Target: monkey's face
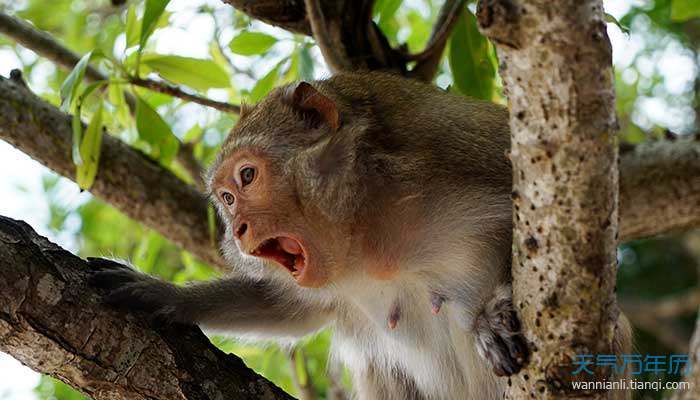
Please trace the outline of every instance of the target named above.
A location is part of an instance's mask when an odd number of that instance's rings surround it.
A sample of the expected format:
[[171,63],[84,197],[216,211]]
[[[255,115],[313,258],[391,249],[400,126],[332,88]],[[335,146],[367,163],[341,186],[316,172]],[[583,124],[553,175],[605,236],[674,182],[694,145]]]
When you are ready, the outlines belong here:
[[361,175],[357,170],[355,142],[362,129],[352,123],[341,126],[339,113],[334,102],[306,82],[295,86],[279,89],[252,109],[245,110],[226,142],[220,155],[210,174],[210,191],[221,214],[227,222],[227,239],[236,245],[242,254],[260,258],[282,267],[300,286],[321,287],[349,271],[341,265],[349,265],[349,249],[351,245],[352,220],[362,191],[359,182]]
[[298,189],[290,176],[286,175],[278,165],[268,157],[253,149],[240,149],[222,162],[212,176],[212,194],[227,225],[227,240],[232,243],[223,246],[235,245],[242,254],[262,259],[286,272],[301,286],[320,287],[337,277],[340,268],[340,260],[346,260],[349,242],[347,234],[334,226],[316,207],[301,203]]

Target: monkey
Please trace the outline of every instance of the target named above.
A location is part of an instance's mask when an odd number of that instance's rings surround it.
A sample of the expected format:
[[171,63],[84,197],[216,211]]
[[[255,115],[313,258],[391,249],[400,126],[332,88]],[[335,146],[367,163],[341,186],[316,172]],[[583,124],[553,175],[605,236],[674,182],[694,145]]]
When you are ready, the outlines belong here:
[[97,269],[91,282],[107,291],[105,301],[117,307],[144,311],[161,323],[197,324],[209,332],[221,332],[247,338],[292,342],[328,327],[332,330],[331,358],[349,368],[358,399],[501,399],[507,376],[517,373],[528,361],[529,353],[511,297],[511,165],[506,155],[510,145],[508,110],[501,105],[452,94],[425,83],[382,72],[346,72],[318,81],[293,83],[277,88],[256,105],[244,105],[238,121],[223,144],[207,176],[209,194],[225,227],[220,248],[232,271],[223,278],[177,286],[126,267]]

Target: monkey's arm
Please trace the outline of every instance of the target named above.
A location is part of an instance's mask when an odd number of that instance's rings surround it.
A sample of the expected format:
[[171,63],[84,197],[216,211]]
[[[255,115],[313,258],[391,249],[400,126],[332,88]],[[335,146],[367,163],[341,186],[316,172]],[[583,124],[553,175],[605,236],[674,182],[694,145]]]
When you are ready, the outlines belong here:
[[268,281],[231,277],[179,286],[142,273],[122,264],[109,262],[99,265],[91,280],[93,284],[108,290],[104,300],[113,306],[124,309],[148,312],[155,323],[167,323],[198,324],[205,329],[270,338],[297,338],[319,330],[332,319],[332,308],[307,299],[294,287]]

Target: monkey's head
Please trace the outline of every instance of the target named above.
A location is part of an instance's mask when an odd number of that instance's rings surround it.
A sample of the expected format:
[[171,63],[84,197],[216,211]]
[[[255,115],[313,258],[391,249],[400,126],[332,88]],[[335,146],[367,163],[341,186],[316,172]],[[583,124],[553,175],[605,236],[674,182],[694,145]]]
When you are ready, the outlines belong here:
[[209,190],[226,226],[224,250],[237,247],[241,254],[269,261],[302,286],[320,287],[346,273],[342,268],[351,258],[353,220],[363,198],[363,186],[359,182],[364,164],[358,159],[361,135],[365,131],[363,118],[350,115],[341,110],[340,99],[321,87],[302,82],[277,89],[254,107],[245,106],[239,121],[230,134],[210,172]]

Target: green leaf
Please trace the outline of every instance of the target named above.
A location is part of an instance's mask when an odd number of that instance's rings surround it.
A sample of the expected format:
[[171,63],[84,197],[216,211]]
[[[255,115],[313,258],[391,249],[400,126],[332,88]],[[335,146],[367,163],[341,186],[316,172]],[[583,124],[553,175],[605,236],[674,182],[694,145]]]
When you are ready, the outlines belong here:
[[141,28],[139,44],[142,50],[148,39],[155,29],[161,16],[170,0],[145,0],[145,8]]
[[81,164],[77,165],[76,178],[76,182],[82,190],[86,190],[90,188],[94,182],[97,173],[100,155],[100,151],[102,139],[102,111],[103,109],[102,102],[98,102],[98,107],[91,119],[85,131],[85,134],[80,145],[80,155],[82,160]]
[[138,18],[136,14],[136,6],[132,3],[129,7],[127,12],[125,33],[126,35],[126,47],[129,48],[138,44],[141,32],[141,26],[138,22]]
[[77,166],[82,165],[83,162],[80,153],[80,144],[82,140],[82,122],[80,116],[81,109],[80,106],[76,106],[76,108],[73,113],[71,122],[72,132],[72,157],[73,163]]
[[314,65],[313,60],[311,56],[309,46],[304,46],[300,51],[300,56],[299,75],[300,79],[308,81],[314,79]]
[[212,40],[209,47],[209,53],[211,56],[213,61],[229,76],[231,75],[229,63],[225,56],[222,52],[220,47]]
[[124,91],[121,84],[110,83],[108,90],[108,97],[109,101],[116,110],[116,117],[117,121],[124,126],[129,126],[131,120],[130,116],[130,112],[126,103],[124,95]]
[[172,132],[169,126],[151,106],[145,101],[141,97],[137,97],[136,118],[136,123],[140,138],[151,145],[151,155],[165,165],[167,165],[172,161],[178,150],[179,142]]
[[452,71],[455,86],[461,93],[472,97],[489,100],[493,98],[494,85],[496,70],[489,54],[493,51],[489,41],[478,31],[475,16],[465,7],[462,14],[456,24],[450,39],[450,46],[449,63]]
[[675,21],[685,21],[693,18],[700,17],[700,0],[673,0],[671,6],[671,19]]
[[258,81],[251,91],[250,96],[251,101],[256,102],[260,100],[271,91],[277,82],[280,65],[279,64],[262,78]]
[[375,3],[374,8],[374,14],[379,16],[379,20],[378,25],[383,29],[387,23],[388,24],[393,17],[400,6],[403,0],[380,0]]
[[629,35],[630,31],[629,27],[622,25],[622,23],[616,18],[612,15],[607,13],[605,13],[605,18],[606,22],[611,23],[615,25],[624,33],[628,35]]
[[420,49],[427,43],[432,29],[431,25],[427,22],[423,16],[416,11],[412,11],[408,13],[407,18],[411,29],[411,33],[406,40],[406,43],[410,49],[418,51]]
[[69,111],[73,105],[75,98],[75,94],[78,87],[84,78],[85,72],[93,55],[92,51],[85,54],[74,67],[63,83],[60,90],[61,108],[65,111]]
[[[80,151],[80,147],[83,139],[82,136],[81,108],[85,98],[98,88],[108,83],[108,81],[96,81],[87,86],[75,99],[75,104],[71,122],[72,134],[72,158],[75,165],[80,167],[83,163],[83,159]],[[100,109],[101,107],[101,101],[100,103]]]
[[226,71],[213,60],[201,59],[171,55],[144,54],[140,63],[157,72],[164,78],[173,82],[183,84],[202,91],[212,88],[224,88],[230,86],[230,81]]
[[233,53],[249,56],[250,55],[262,54],[275,44],[278,40],[274,37],[265,33],[244,31],[233,38],[229,44],[229,47]]
[[298,47],[291,55],[290,59],[290,63],[288,68],[284,75],[284,83],[298,80],[299,74],[299,61],[300,55],[299,57],[300,50]]
[[204,129],[197,123],[195,123],[185,134],[183,137],[182,141],[185,143],[197,142],[201,137],[204,131]]

